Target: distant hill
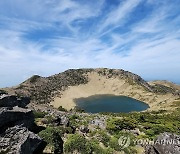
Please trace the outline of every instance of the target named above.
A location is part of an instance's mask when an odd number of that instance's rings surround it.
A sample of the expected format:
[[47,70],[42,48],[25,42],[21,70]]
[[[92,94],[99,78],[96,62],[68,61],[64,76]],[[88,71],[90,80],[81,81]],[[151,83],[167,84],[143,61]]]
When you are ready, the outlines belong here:
[[91,95],[100,94],[111,94],[128,96],[145,102],[150,105],[152,110],[157,109],[162,109],[170,106],[170,102],[171,103],[180,96],[180,86],[166,81],[161,81],[147,82],[137,75],[130,72],[119,69],[98,68],[96,69],[70,69],[64,72],[47,77],[43,77],[36,75],[33,76],[19,85],[15,87],[1,89],[6,91],[11,94],[15,94],[21,96],[29,96],[33,103],[42,104],[50,104],[56,107],[62,106],[68,109],[72,108],[76,105],[74,104],[73,99],[81,97],[86,97]]

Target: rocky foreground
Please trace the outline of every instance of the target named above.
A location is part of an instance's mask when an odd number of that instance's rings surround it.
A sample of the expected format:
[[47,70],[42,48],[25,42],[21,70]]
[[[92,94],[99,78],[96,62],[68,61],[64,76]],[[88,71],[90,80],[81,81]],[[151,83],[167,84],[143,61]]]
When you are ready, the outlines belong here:
[[[63,108],[55,109],[54,108],[44,104],[36,104],[30,103],[30,99],[26,97],[19,97],[14,95],[10,95],[1,91],[0,96],[0,153],[19,154],[48,153],[53,153],[57,154],[61,153],[70,154],[68,153],[97,154],[137,154],[135,153],[144,154],[180,154],[180,127],[179,118],[180,120],[179,100],[175,101],[173,105],[174,109],[173,114],[166,111],[136,113],[122,114],[123,113],[115,114],[106,113],[96,114],[90,114],[82,112],[80,109],[75,109],[71,111],[67,111]],[[119,144],[119,140],[122,136],[129,137],[132,142],[129,142],[127,147],[123,147],[123,145]],[[144,142],[138,142],[143,140],[150,141],[155,141],[155,144],[144,144]]]
[[29,101],[27,98],[19,98],[15,96],[12,96],[5,94],[0,93],[0,98],[0,153],[18,153],[25,154],[25,153],[29,154],[35,152],[40,147],[43,142],[43,140],[37,135],[31,131],[29,131],[34,129],[34,116],[32,111],[28,109],[25,108],[25,107]]

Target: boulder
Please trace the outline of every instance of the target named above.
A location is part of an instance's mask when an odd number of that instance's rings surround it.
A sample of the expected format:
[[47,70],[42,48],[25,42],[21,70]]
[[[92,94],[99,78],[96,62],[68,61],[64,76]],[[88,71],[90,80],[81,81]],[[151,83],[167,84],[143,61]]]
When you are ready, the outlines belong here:
[[20,98],[16,96],[13,95],[3,94],[1,95],[0,96],[0,107],[11,107],[18,106],[23,108],[28,104],[30,103],[30,98],[26,97],[20,97]]
[[106,119],[103,117],[97,117],[89,123],[92,125],[93,125],[97,126],[102,129],[105,129],[106,127]]
[[64,115],[62,116],[61,117],[61,125],[68,126],[69,126],[69,118],[68,118]]
[[27,128],[17,125],[8,129],[2,134],[0,136],[0,153],[17,154],[32,154],[33,152],[38,151],[38,147],[39,148],[43,145],[41,145],[43,142],[41,138],[32,132],[30,132]]
[[167,132],[160,134],[157,138],[154,143],[154,145],[146,147],[146,151],[145,154],[180,154],[180,135],[173,134],[171,133],[165,133]]
[[57,126],[61,125],[65,126],[69,126],[69,119],[64,115],[59,115],[58,117],[57,115],[53,121],[54,125]]
[[11,108],[5,107],[1,108],[0,109],[0,130],[2,131],[3,129],[7,129],[8,127],[12,127],[18,124],[22,124],[24,126],[28,128],[31,128],[33,126],[34,122],[34,116],[32,111],[27,109],[16,107]]

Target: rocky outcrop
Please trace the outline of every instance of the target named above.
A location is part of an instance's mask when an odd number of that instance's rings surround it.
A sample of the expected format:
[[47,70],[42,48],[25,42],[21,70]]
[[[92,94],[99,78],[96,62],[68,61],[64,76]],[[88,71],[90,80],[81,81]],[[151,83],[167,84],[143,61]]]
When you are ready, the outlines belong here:
[[105,129],[106,127],[106,119],[103,117],[97,117],[89,123],[91,124],[89,125],[92,125],[100,127],[101,129]]
[[52,123],[53,124],[55,125],[53,126],[58,126],[62,125],[68,127],[69,125],[69,119],[64,115],[59,115],[55,117],[54,116]]
[[26,128],[18,125],[17,125],[13,127],[8,129],[2,134],[0,136],[0,153],[18,154],[31,154],[35,151],[38,150],[39,147],[42,143],[42,139],[35,134],[31,132]]
[[36,151],[40,150],[40,147],[42,147],[43,140],[34,133],[28,130],[33,130],[34,128],[34,116],[32,110],[31,110],[24,108],[29,103],[29,99],[27,98],[18,98],[17,96],[13,96],[5,94],[1,94],[0,97],[0,153],[17,154],[32,154]]
[[13,106],[23,107],[23,108],[28,104],[30,103],[30,99],[27,97],[22,97],[18,98],[18,97],[14,95],[3,94],[1,95],[0,96],[0,107],[15,107]]
[[32,127],[34,123],[34,119],[33,112],[30,110],[22,108],[16,107],[11,108],[5,107],[1,108],[0,109],[0,130],[6,129],[6,128],[21,124],[22,125],[25,127],[30,128]]
[[147,145],[145,154],[180,154],[180,136],[175,134],[169,133],[165,133],[167,132],[163,133],[157,137],[156,142],[155,140],[154,145],[150,146],[148,146]]

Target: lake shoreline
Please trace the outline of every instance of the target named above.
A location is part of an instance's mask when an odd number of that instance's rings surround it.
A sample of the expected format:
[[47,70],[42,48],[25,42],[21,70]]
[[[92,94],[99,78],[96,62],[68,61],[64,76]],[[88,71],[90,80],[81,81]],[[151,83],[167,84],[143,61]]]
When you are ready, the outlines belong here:
[[68,110],[72,109],[77,105],[75,104],[74,99],[82,98],[82,97],[86,98],[90,96],[97,95],[108,95],[125,96],[141,101],[149,105],[148,111],[150,111],[154,110],[154,111],[166,109],[171,109],[171,104],[175,99],[177,97],[171,94],[166,94],[162,95],[155,93],[147,91],[140,86],[138,85],[132,85],[128,84],[125,80],[123,80],[116,78],[107,78],[103,76],[99,76],[99,74],[95,73],[89,73],[88,76],[89,80],[88,83],[79,85],[77,86],[69,86],[68,88],[61,92],[60,96],[55,97],[53,100],[50,104],[56,108],[60,106]]
[[126,113],[133,112],[139,112],[147,110],[149,107],[149,105],[143,102],[129,97],[124,96],[120,96],[108,94],[106,95],[94,95],[86,98],[82,97],[83,98],[74,99],[74,103],[75,102],[77,107],[82,109],[89,113],[109,112],[116,113],[122,112]]

